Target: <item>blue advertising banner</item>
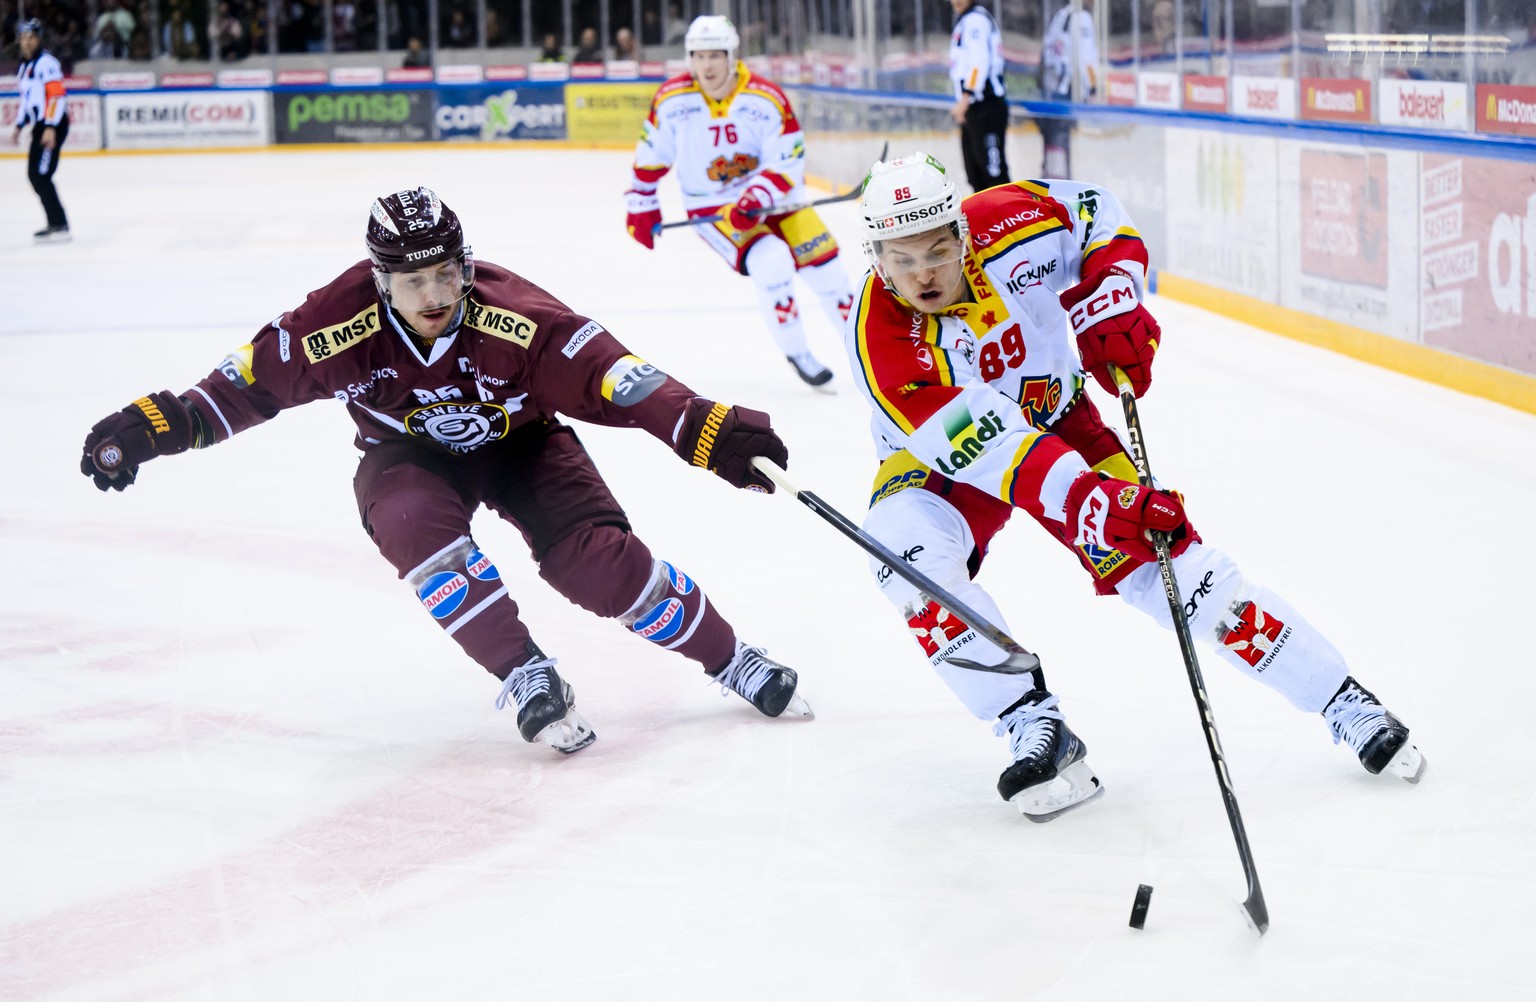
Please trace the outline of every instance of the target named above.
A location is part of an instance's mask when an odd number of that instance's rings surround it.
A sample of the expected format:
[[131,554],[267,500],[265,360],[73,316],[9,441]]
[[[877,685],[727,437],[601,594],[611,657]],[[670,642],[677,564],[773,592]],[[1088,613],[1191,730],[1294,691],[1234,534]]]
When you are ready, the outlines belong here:
[[562,85],[488,83],[484,84],[443,87],[439,89],[435,121],[438,138],[452,140],[565,139],[567,134],[563,90]]

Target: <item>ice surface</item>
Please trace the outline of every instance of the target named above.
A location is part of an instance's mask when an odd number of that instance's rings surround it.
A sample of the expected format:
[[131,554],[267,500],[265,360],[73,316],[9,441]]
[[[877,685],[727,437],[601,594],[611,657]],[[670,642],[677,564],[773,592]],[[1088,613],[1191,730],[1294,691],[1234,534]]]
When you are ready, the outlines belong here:
[[[308,406],[207,452],[150,463],[126,494],[99,495],[77,471],[80,439],[95,420],[148,390],[184,390],[267,321],[358,258],[369,198],[409,184],[430,183],[462,216],[477,255],[526,273],[700,392],[769,410],[790,445],[795,479],[857,518],[873,475],[864,414],[833,331],[805,299],[815,349],[839,370],[835,397],[802,387],[761,330],[751,289],[687,232],[669,232],[649,255],[622,233],[623,153],[447,147],[430,150],[68,158],[58,178],[76,241],[33,249],[41,214],[15,160],[0,191],[0,553],[0,997],[66,999],[980,999],[1379,1000],[1532,998],[1536,823],[1528,754],[1536,675],[1530,671],[1536,418],[1264,334],[1171,301],[1154,303],[1167,334],[1144,415],[1154,470],[1185,492],[1200,529],[1329,632],[1360,678],[1410,724],[1432,767],[1420,787],[1366,775],[1321,723],[1208,659],[1206,672],[1274,923],[1261,941],[1239,919],[1242,879],[1174,639],[1116,601],[1095,599],[1071,558],[1022,518],[1000,539],[983,573],[1019,639],[1040,653],[1108,795],[1055,824],[1031,825],[994,794],[1007,750],[938,683],[867,578],[862,554],[797,503],[732,491],[639,432],[581,431],[650,547],[700,580],[745,637],[801,671],[814,722],[769,722],[709,685],[695,668],[567,605],[538,579],[515,531],[483,514],[476,535],[502,568],[540,642],[574,684],[599,742],[571,759],[520,741],[511,715],[491,709],[498,687],[443,637],[360,531],[351,494],[351,427],[338,404]],[[851,204],[827,211],[850,271],[861,270]],[[1157,887],[1145,932],[1126,927],[1138,883]]]

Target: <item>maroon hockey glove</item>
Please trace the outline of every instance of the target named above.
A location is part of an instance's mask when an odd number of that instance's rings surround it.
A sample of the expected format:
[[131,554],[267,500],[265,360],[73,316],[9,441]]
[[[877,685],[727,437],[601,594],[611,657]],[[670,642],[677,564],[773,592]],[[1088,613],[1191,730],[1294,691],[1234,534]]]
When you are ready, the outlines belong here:
[[763,412],[695,397],[686,406],[674,450],[681,457],[692,464],[709,470],[736,487],[772,493],[774,484],[750,464],[755,456],[764,456],[783,468],[787,465],[788,449],[771,427],[769,416]]
[[654,249],[655,237],[662,224],[662,217],[659,207],[659,200],[653,184],[648,191],[638,188],[632,188],[625,193],[627,215],[626,224],[629,235],[647,249]]
[[1182,553],[1191,542],[1192,532],[1180,498],[1174,494],[1089,472],[1080,475],[1069,490],[1066,501],[1066,525],[1074,545],[1089,544],[1104,549],[1116,549],[1139,560],[1150,562],[1158,559],[1148,531],[1161,531],[1168,535],[1171,557]]
[[123,490],[134,482],[139,465],[155,456],[177,454],[192,447],[198,422],[188,406],[181,399],[166,390],[139,399],[123,409],[96,423],[86,438],[80,467],[83,474],[92,478],[99,490]]
[[1119,391],[1109,370],[1110,363],[1121,368],[1129,378],[1136,398],[1142,397],[1150,386],[1152,362],[1161,337],[1159,324],[1139,301],[1134,283],[1129,273],[1118,267],[1109,267],[1098,272],[1061,294],[1060,300],[1069,315],[1084,367],[1107,392],[1118,397]]

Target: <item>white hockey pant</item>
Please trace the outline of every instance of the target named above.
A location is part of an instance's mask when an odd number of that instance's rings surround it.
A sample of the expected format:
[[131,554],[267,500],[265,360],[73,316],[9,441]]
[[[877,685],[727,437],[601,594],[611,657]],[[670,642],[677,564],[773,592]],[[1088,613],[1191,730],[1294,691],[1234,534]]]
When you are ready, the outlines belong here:
[[[1220,549],[1196,543],[1172,562],[1192,637],[1246,675],[1268,686],[1301,710],[1320,713],[1350,673],[1344,659],[1328,639],[1277,594],[1245,579],[1233,560]],[[1138,567],[1117,586],[1118,593],[1130,604],[1171,630],[1172,618],[1157,564]]]
[[[1299,709],[1319,713],[1350,673],[1341,655],[1323,635],[1273,592],[1247,581],[1229,556],[1216,548],[1195,544],[1173,562],[1193,637],[1228,663],[1282,695]],[[881,501],[868,513],[863,527],[870,535],[1005,632],[1010,632],[993,599],[969,578],[967,564],[975,542],[967,523],[952,506],[927,490],[906,489]],[[869,565],[886,597],[900,610],[940,677],[974,716],[984,720],[994,718],[1033,686],[1030,676],[996,675],[951,667],[942,661],[950,655],[983,664],[999,664],[1007,658],[1005,652],[971,630],[944,623],[911,625],[922,604],[917,589],[872,558]],[[1117,590],[1123,599],[1170,630],[1172,624],[1157,565],[1145,565],[1126,577]],[[927,629],[927,641],[917,635],[919,629]]]
[[841,333],[846,325],[847,317],[853,303],[853,292],[840,258],[836,257],[819,265],[801,268],[798,272],[799,276],[817,297],[822,309],[835,331]]

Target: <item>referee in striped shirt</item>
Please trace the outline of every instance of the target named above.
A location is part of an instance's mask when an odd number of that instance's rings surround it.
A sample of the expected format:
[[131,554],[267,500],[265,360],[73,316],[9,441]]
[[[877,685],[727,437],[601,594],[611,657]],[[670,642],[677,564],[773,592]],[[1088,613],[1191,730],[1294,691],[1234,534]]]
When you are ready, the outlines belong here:
[[17,37],[22,59],[17,71],[20,100],[16,129],[19,146],[21,130],[28,125],[33,126],[28,162],[28,176],[45,209],[47,226],[33,235],[36,242],[64,242],[70,239],[69,225],[53,181],[58,165],[60,153],[69,132],[69,119],[61,65],[56,57],[41,47],[42,24],[37,18],[20,21],[17,27]]
[[954,86],[956,99],[950,114],[960,126],[963,159],[968,181],[974,192],[1010,182],[1005,150],[1005,134],[1009,116],[1004,87],[1004,68],[1001,34],[992,13],[973,0],[950,0],[956,16],[950,47],[950,77]]

